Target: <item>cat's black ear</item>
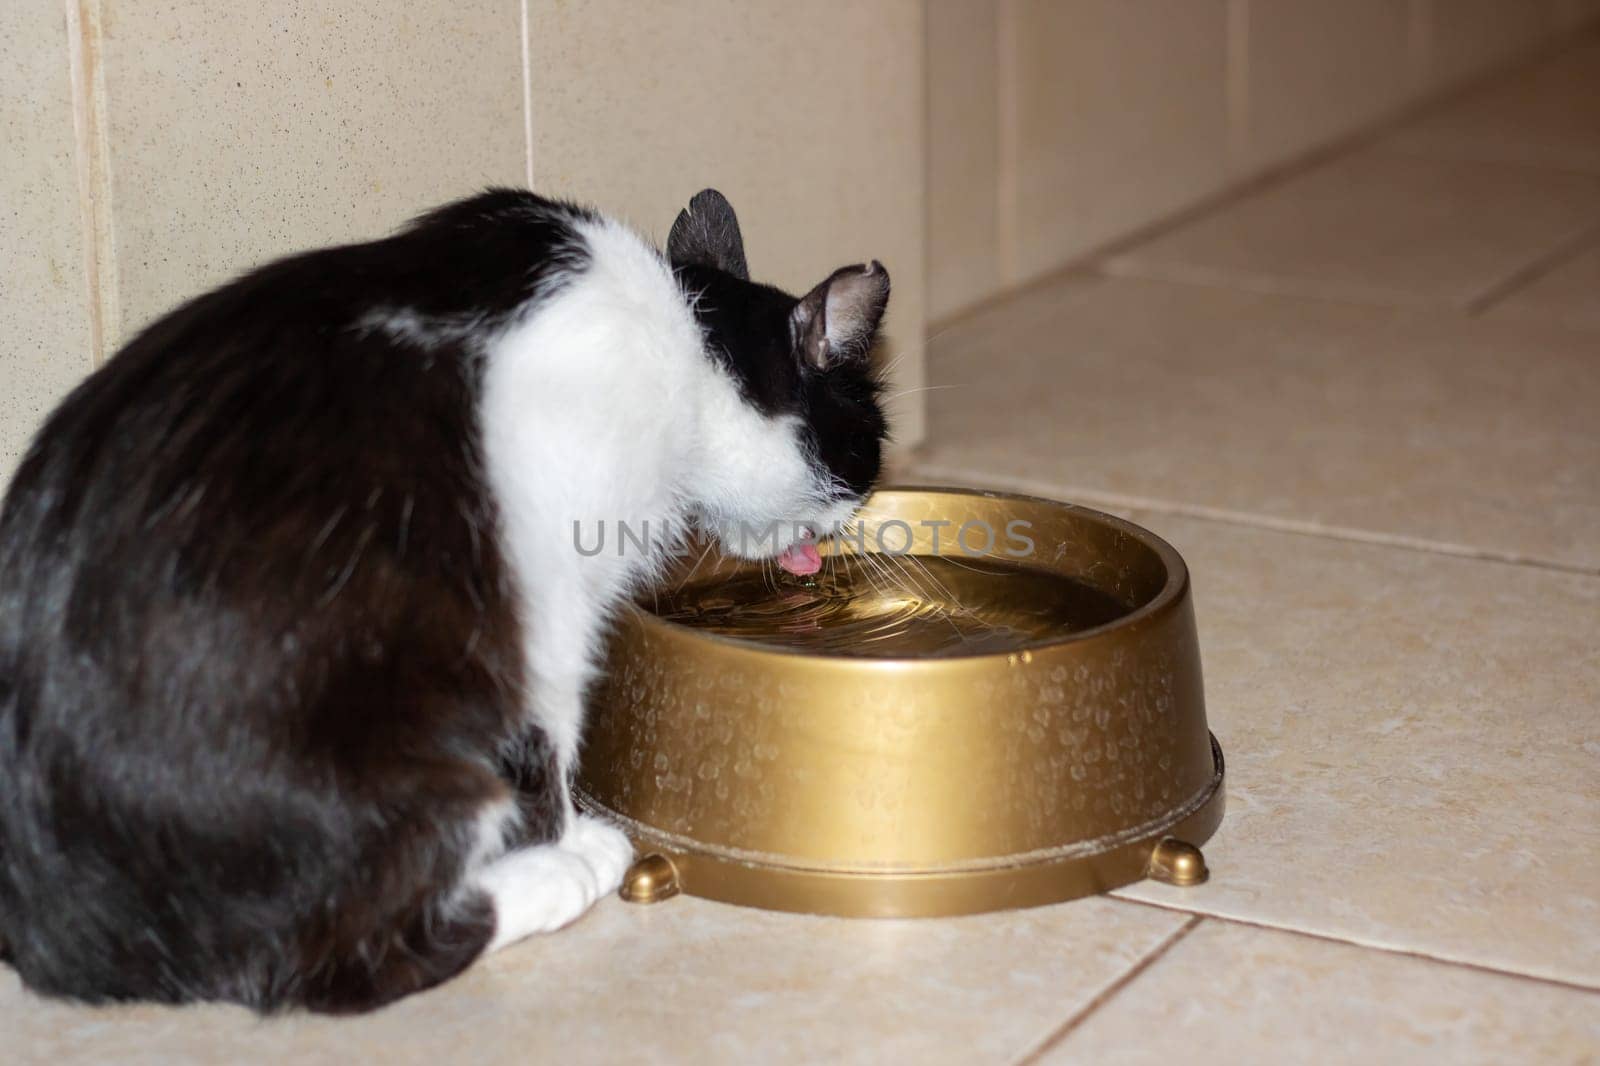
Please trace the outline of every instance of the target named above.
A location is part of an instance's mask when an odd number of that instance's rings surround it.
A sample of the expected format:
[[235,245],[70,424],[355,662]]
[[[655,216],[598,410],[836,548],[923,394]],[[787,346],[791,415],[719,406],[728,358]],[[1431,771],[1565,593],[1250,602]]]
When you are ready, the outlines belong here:
[[685,210],[681,211],[672,228],[668,240],[668,258],[674,266],[692,264],[714,267],[743,280],[749,280],[749,272],[738,222],[732,206],[719,191],[707,188],[694,196]]
[[846,360],[864,357],[872,345],[890,294],[890,279],[882,264],[875,260],[869,264],[846,267],[836,271],[799,301],[791,315],[790,328],[797,352],[812,367],[822,370]]

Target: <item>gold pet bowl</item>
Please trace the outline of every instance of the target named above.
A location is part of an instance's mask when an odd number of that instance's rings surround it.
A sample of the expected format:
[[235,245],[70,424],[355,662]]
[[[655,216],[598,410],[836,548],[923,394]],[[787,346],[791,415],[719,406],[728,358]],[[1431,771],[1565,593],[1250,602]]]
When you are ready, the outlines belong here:
[[1136,525],[1091,510],[1030,497],[949,489],[891,489],[871,497],[853,538],[824,546],[824,573],[807,580],[723,558],[686,569],[621,617],[592,707],[577,789],[581,806],[624,827],[642,854],[623,886],[623,897],[648,902],[677,892],[770,909],[857,916],[932,916],[1040,905],[1108,890],[1150,876],[1185,885],[1207,876],[1199,848],[1223,817],[1223,755],[1208,732],[1188,574],[1176,550]]

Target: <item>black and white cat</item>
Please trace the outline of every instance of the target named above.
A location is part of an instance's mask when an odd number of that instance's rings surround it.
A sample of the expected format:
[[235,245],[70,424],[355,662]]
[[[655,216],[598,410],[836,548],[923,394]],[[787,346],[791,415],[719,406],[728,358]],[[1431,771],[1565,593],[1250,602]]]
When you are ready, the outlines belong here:
[[[258,1009],[366,1010],[450,978],[487,950],[569,923],[620,882],[631,848],[616,829],[573,812],[568,789],[608,614],[660,571],[686,525],[711,530],[734,552],[763,551],[798,573],[817,560],[804,528],[826,532],[851,515],[877,477],[885,425],[869,355],[890,290],[879,264],[842,268],[801,299],[750,281],[736,217],[718,192],[701,192],[673,225],[666,257],[622,224],[524,191],[495,190],[436,210],[389,239],[286,258],[187,304],[148,328],[65,400],[40,431],[9,489],[0,523],[0,948],[32,989],[89,1001],[230,999]],[[577,551],[574,523],[656,530],[648,551]],[[735,535],[779,522],[777,542]]]

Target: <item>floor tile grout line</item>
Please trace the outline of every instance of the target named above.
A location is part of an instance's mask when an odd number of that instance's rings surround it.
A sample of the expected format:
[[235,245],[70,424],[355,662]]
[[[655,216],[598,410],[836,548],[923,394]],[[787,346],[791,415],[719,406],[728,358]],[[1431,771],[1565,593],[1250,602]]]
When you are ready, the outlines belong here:
[[1224,268],[1210,268],[1189,263],[1159,262],[1142,263],[1123,259],[1108,259],[1090,265],[1089,269],[1095,276],[1115,281],[1150,282],[1293,299],[1300,299],[1346,307],[1439,314],[1449,317],[1468,316],[1471,298],[1464,301],[1443,296],[1423,295],[1380,286],[1368,288],[1341,282],[1327,282],[1282,274],[1252,273]]
[[1476,166],[1497,167],[1536,172],[1541,174],[1593,179],[1600,176],[1600,171],[1587,164],[1545,161],[1526,157],[1497,156],[1490,153],[1457,146],[1460,142],[1438,141],[1431,143],[1386,140],[1373,146],[1372,150],[1381,154],[1456,165],[1465,164]]
[[1302,284],[1292,278],[1279,285],[1269,278],[1205,277],[1195,274],[1184,276],[1182,271],[1136,266],[1111,268],[1111,264],[1091,264],[1084,272],[1085,277],[1111,282],[1155,284],[1269,297],[1284,301],[1299,301],[1344,308],[1423,315],[1454,321],[1472,321],[1478,317],[1470,308],[1470,300],[1463,302],[1441,297],[1410,296],[1394,290],[1379,296],[1377,289],[1370,298],[1351,292],[1335,292],[1330,289],[1318,290],[1315,283]]
[[1295,926],[1242,918],[1110,893],[1108,898],[1142,907],[1173,913],[1187,914],[1214,922],[1279,933],[1457,968],[1571,991],[1600,996],[1600,984],[1592,985],[1460,959],[1315,931]]
[[1070,1014],[1067,1019],[1049,1033],[1045,1038],[1014,1061],[1013,1066],[1032,1066],[1040,1061],[1044,1055],[1059,1045],[1090,1016],[1136,980],[1208,918],[1204,915],[1192,914],[1188,920],[1167,936],[1085,1004]]
[[1208,522],[1341,542],[1371,545],[1459,559],[1479,561],[1587,577],[1600,577],[1600,567],[1569,563],[1470,546],[1347,527],[1327,525],[1301,520],[1140,496],[1127,495],[1078,486],[1060,485],[1027,478],[944,465],[925,459],[914,459],[908,466],[920,479],[945,478],[967,481],[981,478],[988,484],[1021,492],[1046,494],[1076,502],[1180,516]]
[[1600,238],[1600,220],[1584,228],[1564,242],[1534,258],[1479,294],[1467,303],[1466,308],[1469,317],[1477,318],[1584,253]]
[[[1152,265],[1115,262],[1105,259],[1084,263],[1072,270],[1053,275],[1045,288],[1072,283],[1142,283],[1271,297],[1287,302],[1299,302],[1373,311],[1435,316],[1455,321],[1471,321],[1479,317],[1472,304],[1482,296],[1474,296],[1463,301],[1440,297],[1413,295],[1375,288],[1366,296],[1349,287],[1340,292],[1339,284],[1288,278],[1280,282],[1266,275],[1250,276],[1219,271],[1209,276],[1204,269],[1170,264]],[[965,319],[952,318],[924,341],[930,347],[950,330],[966,325]],[[1586,245],[1569,250],[1564,242],[1559,250],[1561,262],[1586,250]],[[1034,291],[1032,286],[1015,294],[1024,296]],[[999,314],[999,305],[985,309]],[[1567,325],[1573,329],[1588,329],[1582,325]],[[1595,233],[1585,229],[1584,236],[1593,237]]]
[[[1335,291],[1337,285],[1287,278],[1280,282],[1267,276],[1227,275],[1220,271],[1213,276],[1168,265],[1118,265],[1108,262],[1087,263],[1081,271],[1055,279],[1058,284],[1079,280],[1156,284],[1270,297],[1287,302],[1297,301],[1347,308],[1430,316],[1442,320],[1468,322],[1480,320],[1486,307],[1478,306],[1488,292],[1497,308],[1505,296],[1512,295],[1525,285],[1517,284],[1512,292],[1502,292],[1503,281],[1465,300],[1404,294],[1396,290],[1373,289],[1370,296],[1362,296],[1353,289]],[[1583,229],[1570,245],[1563,241],[1553,252],[1541,253],[1533,269],[1533,277],[1525,277],[1528,266],[1516,269],[1511,276],[1529,283],[1585,252],[1600,233],[1600,225]],[[1577,321],[1552,320],[1563,328],[1588,331],[1593,328]],[[1542,316],[1540,321],[1551,321],[1550,316]]]
[[[1551,249],[1542,252],[1474,295],[1456,298],[1414,293],[1378,286],[1367,289],[1353,284],[1269,274],[1259,274],[1181,263],[1142,262],[1126,257],[1156,238],[1232,205],[1231,196],[1170,221],[1099,248],[1049,272],[994,294],[928,324],[927,346],[949,330],[1002,311],[1006,305],[1052,287],[1075,282],[1140,282],[1234,292],[1354,308],[1427,314],[1468,321],[1480,318],[1483,312],[1588,249],[1600,234],[1600,223],[1587,225]],[[1437,159],[1435,155],[1417,154],[1376,146],[1365,150],[1410,158]],[[1531,166],[1547,173],[1578,173]],[[1594,172],[1581,172],[1584,177],[1600,177]]]

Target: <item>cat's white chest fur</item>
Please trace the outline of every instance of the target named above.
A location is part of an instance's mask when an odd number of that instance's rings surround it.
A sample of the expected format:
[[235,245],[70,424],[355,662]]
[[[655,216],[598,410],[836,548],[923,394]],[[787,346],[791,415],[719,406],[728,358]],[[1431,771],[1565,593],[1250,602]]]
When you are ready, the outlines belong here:
[[[690,499],[704,505],[737,488],[793,498],[796,483],[810,477],[791,420],[765,418],[741,399],[735,382],[703,351],[704,339],[682,292],[661,255],[621,224],[607,221],[580,224],[590,262],[489,345],[480,412],[487,475],[500,509],[503,541],[519,584],[532,709],[554,742],[563,767],[570,767],[581,737],[583,691],[593,675],[605,618],[620,600],[657,572],[685,527]],[[656,547],[650,552],[620,534],[623,526]]]

